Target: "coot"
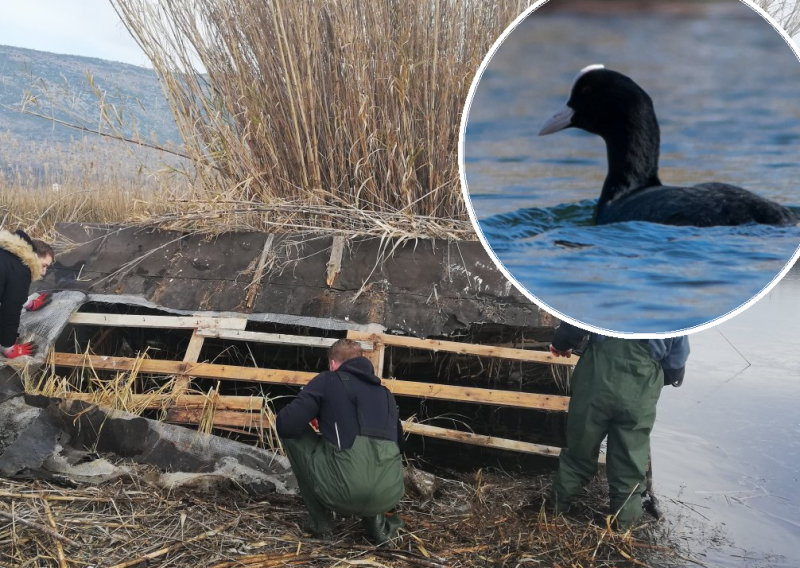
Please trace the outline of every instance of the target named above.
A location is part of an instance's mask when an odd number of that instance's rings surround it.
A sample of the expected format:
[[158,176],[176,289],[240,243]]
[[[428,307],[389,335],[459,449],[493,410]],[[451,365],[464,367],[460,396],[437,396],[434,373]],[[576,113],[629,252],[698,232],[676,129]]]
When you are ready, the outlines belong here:
[[629,77],[598,65],[591,65],[580,71],[573,83],[569,101],[544,124],[538,135],[547,135],[573,126],[603,137],[607,147],[608,171],[596,209],[596,224],[639,220],[662,224],[703,227],[740,225],[751,223],[775,225],[797,225],[798,219],[792,211],[742,188],[724,183],[705,183],[689,187],[663,186],[658,176],[658,164],[660,145],[660,132],[651,97]]

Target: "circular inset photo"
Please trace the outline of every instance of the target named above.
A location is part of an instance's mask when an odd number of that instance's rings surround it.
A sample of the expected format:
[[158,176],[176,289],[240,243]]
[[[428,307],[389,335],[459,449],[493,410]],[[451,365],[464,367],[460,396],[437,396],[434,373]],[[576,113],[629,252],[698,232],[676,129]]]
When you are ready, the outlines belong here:
[[561,319],[611,336],[645,337],[682,335],[725,320],[765,294],[792,265],[800,243],[800,63],[791,40],[760,9],[736,0],[712,2],[578,2],[551,0],[522,15],[499,39],[477,73],[463,114],[459,152],[462,183],[472,219],[484,245],[508,276],[532,300]]

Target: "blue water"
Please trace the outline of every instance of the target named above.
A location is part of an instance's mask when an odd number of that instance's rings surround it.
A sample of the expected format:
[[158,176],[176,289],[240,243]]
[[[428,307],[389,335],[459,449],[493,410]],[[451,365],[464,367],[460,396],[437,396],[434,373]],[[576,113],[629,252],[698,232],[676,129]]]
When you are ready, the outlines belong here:
[[543,123],[565,100],[576,72],[590,63],[603,63],[632,77],[652,96],[660,123],[662,145],[660,178],[667,185],[692,185],[709,181],[730,182],[800,211],[800,169],[797,158],[800,139],[800,62],[773,28],[743,4],[733,0],[703,7],[689,17],[657,13],[604,16],[557,12],[545,5],[513,32],[496,53],[479,84],[469,112],[463,147],[464,170],[470,203],[486,241],[513,277],[544,305],[585,323],[620,332],[658,333],[686,329],[711,321],[741,306],[773,281],[798,249],[800,229],[753,226],[701,229],[637,222],[592,227],[591,218],[607,170],[605,146],[601,138],[573,129],[542,137],[535,136]]

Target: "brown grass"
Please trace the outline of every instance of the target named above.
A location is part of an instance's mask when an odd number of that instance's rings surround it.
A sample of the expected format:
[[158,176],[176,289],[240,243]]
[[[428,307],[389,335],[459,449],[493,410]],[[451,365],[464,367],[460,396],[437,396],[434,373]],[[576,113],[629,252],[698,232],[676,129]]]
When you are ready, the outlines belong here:
[[152,218],[175,210],[176,204],[191,194],[185,175],[177,175],[174,169],[152,170],[143,164],[156,161],[155,155],[132,149],[119,141],[102,138],[94,139],[75,139],[71,143],[53,145],[19,140],[3,132],[0,136],[0,163],[9,167],[0,168],[0,227],[8,230],[27,229],[34,237],[51,240],[55,232],[55,224],[61,222],[106,223],[130,223]]
[[[298,527],[306,514],[299,498],[276,495],[257,500],[238,492],[203,495],[196,492],[168,492],[143,484],[148,475],[135,465],[133,479],[102,486],[67,489],[31,482],[8,481],[0,491],[0,564],[18,566],[98,565],[109,566],[237,567],[242,566],[358,566],[442,568],[544,566],[609,566],[686,565],[688,559],[673,545],[663,542],[664,530],[657,525],[624,534],[610,533],[596,514],[578,512],[574,518],[550,518],[538,505],[548,484],[546,478],[503,475],[483,472],[479,475],[439,480],[440,488],[435,499],[405,498],[397,509],[407,524],[394,546],[376,549],[365,540],[357,519],[338,519],[331,542],[308,538]],[[47,508],[52,510],[52,525],[48,519]],[[591,506],[603,507],[599,500]]]
[[247,213],[272,208],[283,212],[271,217],[291,228],[351,229],[351,216],[384,232],[419,234],[424,220],[442,220],[448,228],[471,233],[458,180],[457,147],[460,116],[472,78],[488,48],[528,3],[477,1],[337,2],[322,0],[296,3],[249,0],[111,0],[122,20],[146,52],[161,80],[205,196],[202,201],[227,208],[235,203]]

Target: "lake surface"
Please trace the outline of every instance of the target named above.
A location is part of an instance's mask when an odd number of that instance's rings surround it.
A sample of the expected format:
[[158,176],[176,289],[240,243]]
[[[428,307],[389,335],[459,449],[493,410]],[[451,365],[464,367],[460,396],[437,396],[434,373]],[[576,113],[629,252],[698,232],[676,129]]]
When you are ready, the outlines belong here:
[[591,227],[592,213],[606,173],[605,146],[601,138],[573,129],[538,138],[539,127],[566,101],[573,78],[586,64],[601,63],[630,76],[652,96],[661,127],[662,152],[660,176],[664,184],[685,185],[714,181],[736,184],[799,211],[800,62],[778,33],[746,5],[730,0],[689,16],[654,13],[610,16],[557,12],[545,5],[519,26],[500,47],[482,77],[469,112],[463,148],[464,170],[470,201],[484,237],[511,275],[545,306],[590,325],[619,332],[657,333],[686,329],[711,321],[739,307],[770,284],[793,256],[800,242],[800,229],[759,226],[701,229],[636,222]]
[[[800,269],[794,268],[771,292],[743,313],[714,328],[690,335],[691,350],[685,383],[679,388],[665,387],[659,402],[658,416],[652,437],[653,468],[656,491],[664,504],[675,538],[686,539],[687,545],[705,565],[725,567],[800,567]],[[715,538],[719,543],[708,550],[709,542]]]

